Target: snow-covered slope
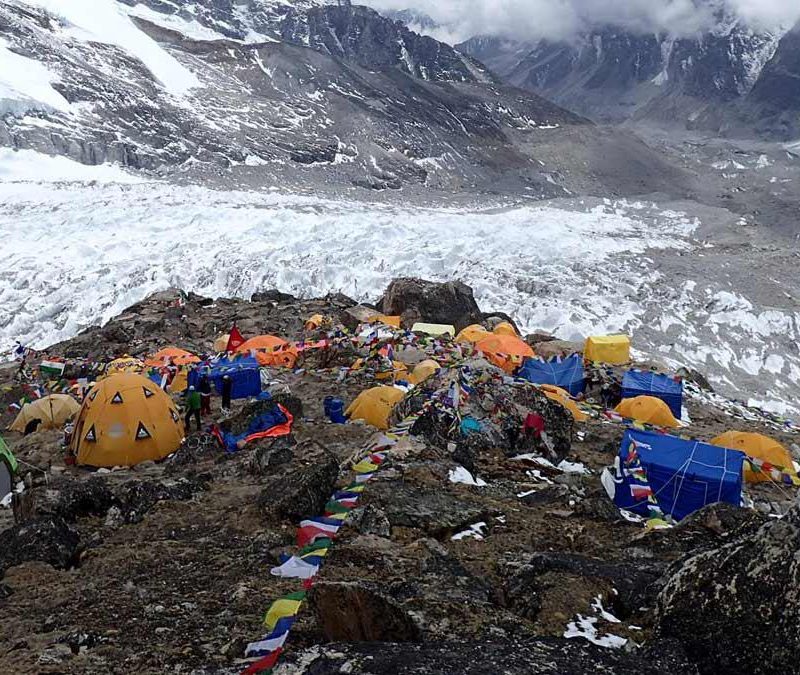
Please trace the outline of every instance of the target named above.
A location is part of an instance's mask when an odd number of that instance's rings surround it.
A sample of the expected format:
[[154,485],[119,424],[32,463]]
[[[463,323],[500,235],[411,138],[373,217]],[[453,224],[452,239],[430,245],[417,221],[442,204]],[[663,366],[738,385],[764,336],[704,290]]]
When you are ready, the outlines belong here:
[[298,2],[214,0],[210,3],[113,0],[0,0],[0,145],[66,155],[86,164],[113,162],[163,175],[173,174],[240,185],[323,182],[340,187],[398,189],[408,185],[455,187],[508,180],[531,188],[535,197],[567,193],[545,176],[531,151],[538,131],[584,124],[585,120],[539,98],[496,84],[483,68],[446,45],[418,35],[366,8],[345,8],[320,2]]

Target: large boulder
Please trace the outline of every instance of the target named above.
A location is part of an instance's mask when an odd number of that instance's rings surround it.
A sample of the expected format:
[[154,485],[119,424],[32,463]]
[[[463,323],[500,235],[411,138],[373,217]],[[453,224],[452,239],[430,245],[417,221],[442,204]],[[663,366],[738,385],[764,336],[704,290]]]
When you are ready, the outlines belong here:
[[295,521],[311,516],[319,515],[332,494],[339,474],[339,465],[334,457],[328,456],[322,461],[283,477],[272,480],[264,487],[259,498],[259,505],[264,513],[270,517]]
[[389,315],[401,315],[404,327],[409,328],[418,321],[451,325],[459,330],[471,324],[480,322],[483,316],[474,298],[472,288],[460,282],[437,283],[414,278],[400,278],[391,282],[380,303],[383,313]]
[[327,640],[335,640],[348,642],[374,641],[411,642],[419,640],[420,632],[410,615],[394,600],[374,585],[366,582],[319,582],[313,586],[309,596],[309,602],[316,615]]
[[0,533],[0,577],[10,567],[30,561],[41,561],[60,569],[66,569],[74,565],[78,558],[80,539],[79,533],[58,516],[47,516],[8,529]]
[[661,638],[674,638],[682,642],[689,657],[697,662],[702,673],[755,674],[772,674],[796,672],[797,655],[800,650],[800,504],[796,504],[783,519],[768,522],[755,532],[693,556],[681,563],[667,581],[658,598],[656,635]]

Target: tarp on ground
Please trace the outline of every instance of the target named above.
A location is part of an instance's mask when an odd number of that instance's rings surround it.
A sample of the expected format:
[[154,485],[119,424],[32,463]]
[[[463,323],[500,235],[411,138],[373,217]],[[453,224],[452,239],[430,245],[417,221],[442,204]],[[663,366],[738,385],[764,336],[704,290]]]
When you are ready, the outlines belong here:
[[681,379],[667,375],[634,369],[627,372],[623,378],[622,387],[622,399],[633,398],[643,395],[659,398],[667,404],[676,419],[681,419],[682,413],[683,383]]
[[264,411],[251,419],[245,432],[241,434],[225,433],[219,432],[218,437],[228,452],[235,452],[248,443],[259,439],[282,436],[290,433],[293,420],[292,416],[283,406],[275,405],[272,409]]
[[[724,502],[740,506],[742,493],[744,453],[693,440],[685,440],[669,435],[633,430],[626,430],[615,465],[616,473],[613,483],[613,499],[617,506],[646,517],[657,515],[651,507],[655,506],[664,514],[680,520],[708,504]],[[611,487],[604,481],[607,490]]]
[[249,357],[241,357],[233,360],[222,359],[213,363],[210,370],[209,376],[217,393],[222,395],[222,380],[225,375],[230,375],[232,382],[232,399],[240,399],[258,396],[261,392],[261,381],[259,365],[255,358]]
[[527,359],[519,371],[518,376],[533,383],[555,385],[569,392],[570,396],[576,396],[584,392],[585,386],[585,375],[583,358],[578,353],[563,359],[554,359],[547,361],[539,358]]

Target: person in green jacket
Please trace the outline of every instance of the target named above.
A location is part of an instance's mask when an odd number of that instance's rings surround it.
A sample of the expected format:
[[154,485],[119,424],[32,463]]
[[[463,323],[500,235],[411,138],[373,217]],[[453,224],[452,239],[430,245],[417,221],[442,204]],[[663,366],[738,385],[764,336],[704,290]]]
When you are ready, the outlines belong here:
[[201,411],[202,403],[201,395],[194,386],[190,386],[187,392],[186,401],[186,407],[185,426],[187,434],[190,430],[191,426],[191,418],[194,417],[197,423],[197,430],[200,431],[202,427]]

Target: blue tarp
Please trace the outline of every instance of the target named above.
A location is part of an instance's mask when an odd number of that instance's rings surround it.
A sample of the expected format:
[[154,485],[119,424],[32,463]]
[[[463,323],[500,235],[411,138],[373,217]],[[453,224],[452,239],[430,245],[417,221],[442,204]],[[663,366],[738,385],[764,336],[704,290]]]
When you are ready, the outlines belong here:
[[558,386],[566,390],[574,397],[584,392],[585,386],[585,375],[582,356],[575,354],[560,360],[556,359],[545,361],[541,359],[526,359],[519,371],[518,376],[536,384],[548,384]]
[[222,380],[225,375],[229,375],[233,381],[232,392],[232,399],[238,399],[256,397],[261,393],[261,382],[259,366],[255,358],[249,357],[243,357],[232,361],[222,359],[212,364],[209,376],[217,393],[221,395],[222,391]]
[[246,431],[242,434],[224,433],[222,437],[225,448],[228,452],[235,452],[238,448],[238,442],[256,434],[262,433],[279,425],[286,424],[288,419],[276,404],[273,409],[262,413],[251,419]]
[[646,495],[635,497],[634,492],[640,493],[643,486],[649,486],[661,511],[679,520],[708,504],[724,502],[739,506],[741,502],[744,453],[692,440],[688,441],[673,436],[629,429],[624,435],[618,458],[617,474],[615,478],[614,501],[617,506],[644,516],[652,515]]
[[666,375],[637,370],[630,370],[624,376],[622,386],[622,395],[623,399],[645,395],[659,398],[667,404],[676,419],[681,419],[682,410],[683,385],[682,380]]

